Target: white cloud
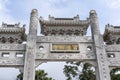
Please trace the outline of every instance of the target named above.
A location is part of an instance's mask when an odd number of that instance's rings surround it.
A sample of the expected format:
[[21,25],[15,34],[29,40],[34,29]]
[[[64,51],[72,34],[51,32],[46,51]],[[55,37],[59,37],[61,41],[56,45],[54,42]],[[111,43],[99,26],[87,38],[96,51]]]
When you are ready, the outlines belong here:
[[[35,8],[38,9],[39,13],[39,16],[47,17],[49,14],[53,15],[57,17],[71,17],[75,16],[80,13],[81,14],[85,14],[84,10],[85,11],[87,9],[84,9],[87,8],[85,4],[84,6],[84,3],[80,3],[80,1],[76,0],[77,1],[67,0],[34,0],[36,1],[31,0],[27,0],[23,1],[24,0],[20,1],[19,0],[18,8],[24,12],[29,14],[31,10],[31,9]],[[82,7],[83,7],[85,8],[83,9]]]
[[120,8],[120,0],[106,0],[107,6],[110,8]]
[[14,23],[15,21],[11,15],[10,16],[9,11],[6,7],[9,3],[9,1],[7,0],[0,0],[0,24],[3,22],[10,23]]
[[48,0],[49,2],[56,3],[65,2],[69,0]]
[[0,0],[0,11],[7,11],[6,6],[5,6],[8,2],[8,0]]

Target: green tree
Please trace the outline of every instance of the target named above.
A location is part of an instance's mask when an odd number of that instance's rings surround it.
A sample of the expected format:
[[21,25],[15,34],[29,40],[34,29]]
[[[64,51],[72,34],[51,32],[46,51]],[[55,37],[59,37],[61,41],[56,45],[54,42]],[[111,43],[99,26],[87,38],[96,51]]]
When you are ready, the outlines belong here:
[[[67,78],[67,80],[73,80],[73,78],[76,78],[78,80],[96,80],[95,76],[96,78],[95,73],[95,69],[93,69],[92,65],[88,63],[85,63],[82,67],[80,62],[67,62],[71,65],[66,64],[68,65],[65,65],[64,69],[64,73]],[[115,68],[110,71],[111,80],[120,80],[120,68]],[[80,66],[82,70],[80,72],[79,68]]]
[[[67,80],[71,80],[75,79],[80,80],[95,80],[96,79],[95,76],[95,70],[94,70],[92,65],[88,63],[86,63],[83,65],[82,66],[81,62],[69,62],[70,65],[65,65],[64,69],[64,73],[67,78]],[[79,70],[82,69],[81,71]],[[79,69],[79,67],[80,67],[80,68]]]
[[17,80],[23,80],[23,73],[22,72],[18,75],[17,76]]
[[[46,71],[43,70],[36,70],[35,73],[36,73],[35,76],[35,80],[55,80],[50,77],[47,77],[48,74],[44,72]],[[21,73],[17,76],[17,80],[23,80],[23,73]]]
[[120,80],[120,68],[115,68],[110,71],[111,80]]
[[83,67],[82,72],[79,76],[79,79],[82,80],[96,80],[95,72],[96,71],[92,69],[93,67],[91,64],[87,63],[85,63]]

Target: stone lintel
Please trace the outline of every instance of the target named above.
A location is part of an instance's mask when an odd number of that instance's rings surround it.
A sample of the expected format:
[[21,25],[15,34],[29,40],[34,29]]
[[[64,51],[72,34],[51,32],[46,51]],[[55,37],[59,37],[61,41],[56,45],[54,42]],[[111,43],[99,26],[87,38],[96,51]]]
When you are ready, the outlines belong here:
[[92,53],[83,53],[85,54],[79,53],[44,53],[38,52],[40,53],[36,53],[36,60],[47,61],[94,61],[96,59],[94,54]]
[[120,60],[119,59],[109,58],[108,59],[109,67],[120,67]]
[[105,45],[105,48],[107,52],[120,52],[120,45]]
[[25,51],[26,49],[26,44],[0,44],[0,51]]
[[88,36],[81,36],[83,37],[79,36],[37,36],[37,42],[36,40],[37,43],[42,42],[42,43],[55,42],[62,42],[60,43],[65,42],[72,42],[77,43],[75,42],[88,43],[93,43],[92,37]]
[[24,63],[24,59],[22,58],[0,58],[0,67],[23,67]]

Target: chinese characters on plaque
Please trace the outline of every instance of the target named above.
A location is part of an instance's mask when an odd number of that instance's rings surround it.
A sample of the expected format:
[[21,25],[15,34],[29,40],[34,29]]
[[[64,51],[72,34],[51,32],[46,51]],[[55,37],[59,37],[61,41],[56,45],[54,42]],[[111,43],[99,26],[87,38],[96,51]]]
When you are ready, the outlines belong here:
[[60,52],[64,52],[62,51],[66,52],[70,52],[79,51],[79,48],[78,44],[52,44],[52,51]]

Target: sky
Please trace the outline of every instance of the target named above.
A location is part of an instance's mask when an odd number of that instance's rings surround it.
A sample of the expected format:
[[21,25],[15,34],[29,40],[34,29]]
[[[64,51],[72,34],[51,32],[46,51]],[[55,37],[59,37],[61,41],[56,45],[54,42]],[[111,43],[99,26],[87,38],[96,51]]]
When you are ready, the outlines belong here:
[[[20,22],[22,24],[20,25],[26,24],[26,30],[28,33],[29,24],[30,14],[32,9],[37,9],[39,13],[39,17],[41,16],[46,19],[48,19],[47,18],[49,14],[56,17],[73,17],[79,14],[81,20],[89,17],[89,14],[90,10],[94,9],[97,12],[99,20],[99,25],[102,35],[104,32],[104,28],[106,24],[116,25],[119,26],[120,24],[120,0],[0,0],[0,24],[2,24],[2,22],[13,24]],[[65,80],[63,79],[58,78],[60,74],[64,76],[61,71],[62,71],[63,65],[64,63],[57,63],[53,62],[55,63],[45,63],[39,66],[39,68],[45,69],[49,74],[49,75],[54,77],[57,80]],[[0,68],[0,80],[15,80],[15,76],[20,72],[18,70],[14,70],[12,67],[12,69],[8,69]],[[55,73],[56,71],[56,69],[58,69],[57,73]],[[40,28],[40,25],[37,27]],[[7,75],[8,77],[5,76]],[[39,32],[41,31],[37,31]],[[39,34],[41,33],[37,33]],[[59,64],[59,66],[57,65]],[[57,74],[59,75],[56,75]]]

